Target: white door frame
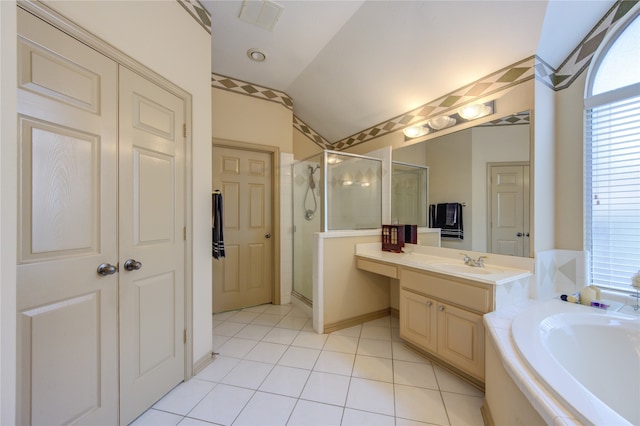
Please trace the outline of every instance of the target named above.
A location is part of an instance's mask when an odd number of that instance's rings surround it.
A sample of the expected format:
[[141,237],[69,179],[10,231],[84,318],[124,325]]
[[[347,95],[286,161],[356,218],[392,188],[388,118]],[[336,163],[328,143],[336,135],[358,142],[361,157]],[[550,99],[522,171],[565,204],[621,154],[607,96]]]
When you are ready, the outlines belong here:
[[280,203],[280,149],[275,146],[263,145],[239,141],[222,139],[213,137],[212,140],[212,150],[218,147],[220,147],[266,153],[271,156],[272,166],[271,186],[272,188],[272,225],[271,225],[273,241],[273,270],[272,274],[273,284],[271,301],[273,305],[277,305],[281,303],[281,284],[280,280],[281,276],[280,264],[281,254]]
[[[487,199],[487,219],[486,223],[487,233],[487,251],[491,254],[492,246],[492,229],[491,225],[492,219],[492,171],[493,167],[518,166],[530,166],[530,161],[520,161],[518,162],[491,162],[487,163],[487,173],[486,171],[487,187],[486,191]],[[523,194],[525,205],[524,213],[525,229],[530,233],[531,208],[529,192],[525,190]],[[525,245],[525,253],[530,253],[524,257],[530,257],[531,238],[529,238],[528,247]],[[530,177],[531,169],[530,167],[529,174],[523,176],[527,187]]]
[[189,93],[101,39],[90,33],[42,3],[36,3],[29,1],[20,1],[17,5],[90,47],[107,57],[137,73],[183,100],[185,107],[185,184],[185,210],[184,214],[186,231],[185,258],[185,295],[184,322],[187,333],[187,343],[185,347],[185,361],[184,376],[185,380],[191,378],[194,372],[193,357],[193,319],[192,259],[193,247],[192,190],[192,97]]

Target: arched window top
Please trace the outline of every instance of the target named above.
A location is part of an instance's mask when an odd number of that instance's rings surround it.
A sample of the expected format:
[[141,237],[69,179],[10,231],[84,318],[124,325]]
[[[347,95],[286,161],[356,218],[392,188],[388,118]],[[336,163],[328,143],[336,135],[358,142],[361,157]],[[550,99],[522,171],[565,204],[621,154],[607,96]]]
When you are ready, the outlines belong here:
[[625,27],[604,55],[597,66],[592,82],[591,91],[590,95],[593,96],[632,85],[636,83],[640,83],[640,16],[637,16],[626,28]]
[[631,278],[640,268],[640,15],[638,6],[634,16],[630,16],[627,24],[611,35],[610,42],[597,53],[591,66],[585,100],[584,211],[584,246],[589,255],[589,273],[591,284],[627,292],[632,291]]

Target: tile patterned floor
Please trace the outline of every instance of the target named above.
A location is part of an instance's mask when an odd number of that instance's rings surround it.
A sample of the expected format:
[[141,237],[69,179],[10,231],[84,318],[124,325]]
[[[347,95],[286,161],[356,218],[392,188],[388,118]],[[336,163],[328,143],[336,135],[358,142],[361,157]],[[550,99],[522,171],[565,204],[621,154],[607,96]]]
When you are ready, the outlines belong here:
[[292,305],[263,305],[213,316],[214,350],[220,354],[211,364],[190,381],[180,384],[135,421],[133,425],[361,425],[365,426],[380,425],[483,425],[480,408],[484,396],[480,391],[407,348],[399,337],[397,318],[387,317],[325,335],[318,335],[312,330],[311,320],[304,311]]

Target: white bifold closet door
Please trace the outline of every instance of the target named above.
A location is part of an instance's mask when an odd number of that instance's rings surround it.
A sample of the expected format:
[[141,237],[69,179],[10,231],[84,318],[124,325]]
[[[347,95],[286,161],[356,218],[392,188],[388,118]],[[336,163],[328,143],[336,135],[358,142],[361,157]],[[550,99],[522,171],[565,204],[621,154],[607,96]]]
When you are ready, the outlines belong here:
[[[183,134],[184,108],[182,100],[129,70],[120,68],[119,205],[120,299],[120,379],[121,423],[128,423],[159,399],[184,378],[184,140]],[[142,262],[139,270],[126,270],[126,261]]]
[[184,107],[182,100],[19,8],[18,13],[18,33],[19,213],[17,318],[18,338],[18,424],[127,424],[184,378],[184,243],[183,239],[184,215]]

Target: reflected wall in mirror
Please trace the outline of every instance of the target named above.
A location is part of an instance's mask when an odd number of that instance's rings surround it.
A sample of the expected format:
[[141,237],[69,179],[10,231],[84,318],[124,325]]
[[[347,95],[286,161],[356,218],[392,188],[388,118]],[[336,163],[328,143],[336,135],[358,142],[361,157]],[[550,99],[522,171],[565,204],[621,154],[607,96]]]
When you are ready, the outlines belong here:
[[420,227],[427,227],[428,195],[428,167],[415,165],[394,161],[392,162],[392,180],[391,201],[392,199],[391,211],[392,223],[405,224],[416,224]]
[[393,151],[393,161],[425,166],[429,168],[428,204],[453,203],[464,203],[463,212],[464,239],[460,240],[443,238],[441,247],[529,257],[530,240],[529,235],[529,194],[530,118],[529,110],[521,113],[495,120],[457,132],[431,138]]

